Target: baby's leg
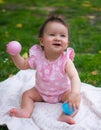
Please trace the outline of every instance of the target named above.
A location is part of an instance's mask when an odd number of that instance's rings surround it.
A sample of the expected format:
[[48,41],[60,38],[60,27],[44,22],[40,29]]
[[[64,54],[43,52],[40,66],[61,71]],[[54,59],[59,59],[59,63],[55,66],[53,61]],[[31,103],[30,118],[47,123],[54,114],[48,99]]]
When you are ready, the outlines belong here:
[[[62,113],[58,120],[64,122],[71,124],[75,124],[76,123],[73,118],[74,116],[77,112],[76,110],[72,115],[68,115],[64,113]],[[72,90],[67,90],[69,91],[66,91],[63,95],[61,99],[62,102],[66,102],[66,100],[67,100],[69,95],[71,91]]]
[[29,118],[31,115],[33,111],[33,109],[35,106],[34,102],[37,101],[43,101],[42,97],[41,97],[36,89],[37,88],[33,88],[25,92],[24,93],[22,97],[21,108],[21,109],[16,108],[12,108],[9,112],[10,116],[20,117],[25,118]]

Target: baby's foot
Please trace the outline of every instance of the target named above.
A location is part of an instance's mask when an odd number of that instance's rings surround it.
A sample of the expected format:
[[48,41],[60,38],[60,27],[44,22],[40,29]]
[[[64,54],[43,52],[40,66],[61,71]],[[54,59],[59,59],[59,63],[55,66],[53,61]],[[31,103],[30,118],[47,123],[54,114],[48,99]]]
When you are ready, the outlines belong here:
[[72,124],[76,124],[76,123],[72,117],[64,114],[62,114],[58,120],[64,122],[68,123],[72,125]]
[[31,116],[29,114],[22,109],[19,109],[13,108],[9,111],[9,115],[12,116],[23,118],[29,118]]

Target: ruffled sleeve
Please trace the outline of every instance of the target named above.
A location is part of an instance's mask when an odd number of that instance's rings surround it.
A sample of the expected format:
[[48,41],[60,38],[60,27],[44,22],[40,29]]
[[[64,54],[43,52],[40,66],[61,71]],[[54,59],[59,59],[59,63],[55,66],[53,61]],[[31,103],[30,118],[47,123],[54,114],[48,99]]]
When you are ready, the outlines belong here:
[[69,47],[70,48],[67,48],[66,54],[67,58],[70,58],[73,62],[75,55],[74,49]]
[[29,51],[29,60],[28,61],[31,68],[35,69],[36,67],[37,62],[41,54],[42,50],[40,46],[39,45],[35,45],[31,47]]
[[75,55],[74,49],[69,47],[68,49],[67,47],[67,49],[63,54],[61,61],[62,61],[62,67],[60,68],[63,68],[63,72],[65,72],[65,66],[68,61],[68,59],[71,59],[73,62]]

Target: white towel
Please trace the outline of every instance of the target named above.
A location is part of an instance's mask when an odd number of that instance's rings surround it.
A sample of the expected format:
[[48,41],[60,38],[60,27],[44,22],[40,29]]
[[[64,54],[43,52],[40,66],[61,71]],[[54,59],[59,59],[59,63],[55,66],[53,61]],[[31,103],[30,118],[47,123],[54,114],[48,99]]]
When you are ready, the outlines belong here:
[[70,125],[64,122],[57,121],[57,120],[61,113],[62,112],[61,103],[55,104],[44,103],[40,102],[36,102],[36,106],[34,110],[33,111],[32,117],[27,119],[23,118],[10,117],[9,114],[9,110],[13,107],[20,107],[20,103],[22,95],[23,92],[28,89],[34,86],[35,82],[35,71],[33,70],[22,70],[17,73],[17,74],[10,78],[2,82],[0,82],[0,125],[2,125],[6,124],[9,130],[55,130],[101,130],[101,89],[85,83],[82,83],[81,90],[82,100],[81,98],[81,103],[79,111],[75,117],[74,118],[77,123],[74,125]]

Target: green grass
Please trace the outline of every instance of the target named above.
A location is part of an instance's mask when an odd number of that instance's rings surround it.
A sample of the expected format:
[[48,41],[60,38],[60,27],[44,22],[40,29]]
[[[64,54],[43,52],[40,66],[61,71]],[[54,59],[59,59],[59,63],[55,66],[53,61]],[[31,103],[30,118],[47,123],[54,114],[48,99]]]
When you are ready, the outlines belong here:
[[[55,1],[51,0],[47,1],[38,0],[33,2],[33,0],[28,1],[20,0],[14,1],[16,0],[10,0],[10,2],[6,0],[0,0],[0,54],[0,81],[7,79],[10,75],[15,74],[19,71],[14,65],[6,52],[6,45],[9,41],[16,40],[20,42],[22,44],[23,48],[21,53],[22,55],[26,52],[28,53],[29,48],[33,45],[33,44],[38,43],[37,37],[39,28],[42,23],[46,18],[49,13],[54,13],[64,15],[70,27],[70,46],[74,48],[76,53],[75,61],[74,61],[79,73],[82,82],[84,82],[92,84],[96,86],[101,87],[100,78],[101,80],[101,66],[100,68],[101,62],[100,63],[101,55],[101,21],[101,15],[100,17],[101,11],[101,1],[99,0],[96,1],[94,0],[85,1],[85,0],[80,1],[76,0],[72,0],[68,2],[65,0],[61,0]],[[95,71],[98,73],[93,73],[93,71]]]
[[[85,82],[93,85],[99,87],[101,87],[101,81],[100,83],[101,77],[101,0],[69,0],[71,1],[63,0],[47,0],[49,1],[41,0],[34,1],[32,0],[27,1],[25,0],[16,0],[18,1],[12,0],[9,1],[5,0],[0,0],[0,81],[7,79],[10,75],[15,74],[19,71],[14,65],[11,60],[9,56],[6,52],[6,45],[9,41],[16,40],[18,41],[22,44],[23,48],[21,53],[22,55],[26,52],[28,53],[29,48],[30,48],[33,44],[38,43],[37,37],[39,28],[42,23],[46,18],[49,13],[54,13],[64,15],[70,27],[70,46],[74,48],[76,53],[75,61],[74,62],[77,68],[82,82]],[[4,127],[0,128],[0,130],[5,130],[8,128]]]

